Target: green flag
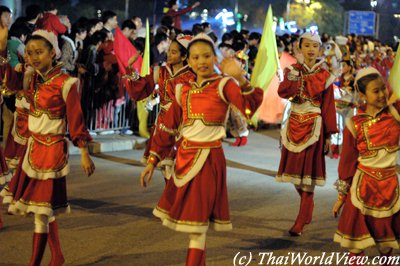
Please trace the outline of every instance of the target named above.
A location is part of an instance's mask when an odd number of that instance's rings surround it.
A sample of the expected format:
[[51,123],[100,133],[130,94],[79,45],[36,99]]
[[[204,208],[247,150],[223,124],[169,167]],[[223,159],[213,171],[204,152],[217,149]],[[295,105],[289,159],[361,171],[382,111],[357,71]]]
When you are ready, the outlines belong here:
[[392,69],[390,71],[389,80],[388,78],[391,87],[393,91],[399,99],[400,97],[400,83],[398,80],[396,81],[400,76],[400,44],[397,50],[396,55]]
[[146,29],[145,46],[143,60],[142,64],[141,69],[140,75],[143,77],[149,74],[150,74],[150,37],[149,22],[147,17],[146,22]]
[[[272,79],[276,73],[279,67],[279,61],[276,42],[275,33],[273,29],[273,16],[272,9],[271,5],[269,5],[261,40],[258,52],[255,61],[255,65],[251,77],[251,86],[258,87],[266,91]],[[254,125],[257,126],[258,118],[258,110],[254,115],[251,120]]]

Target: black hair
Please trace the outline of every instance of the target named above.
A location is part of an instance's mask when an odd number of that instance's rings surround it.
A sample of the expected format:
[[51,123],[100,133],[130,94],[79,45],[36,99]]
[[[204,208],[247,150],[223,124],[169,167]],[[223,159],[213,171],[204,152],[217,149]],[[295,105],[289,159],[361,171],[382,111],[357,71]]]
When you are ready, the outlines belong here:
[[196,23],[192,25],[192,32],[194,36],[202,32],[204,32],[204,29],[201,24]]
[[122,31],[124,28],[133,29],[131,30],[136,30],[136,26],[133,21],[129,19],[130,20],[126,20],[122,23],[121,27]]
[[102,21],[104,24],[110,19],[118,15],[114,12],[110,10],[106,10],[108,11],[104,11],[102,15]]
[[210,26],[210,23],[208,22],[204,22],[201,24],[203,28],[204,29]]
[[354,68],[354,64],[352,60],[343,60],[341,61],[347,64],[347,65],[353,68]]
[[134,47],[137,49],[140,54],[143,54],[144,53],[145,45],[145,38],[141,37],[139,37],[135,39],[133,43]]
[[176,42],[178,45],[181,56],[181,57],[186,56],[187,56],[187,51],[185,47],[180,43],[176,40],[178,39],[175,39],[171,42]]
[[154,43],[156,46],[162,42],[163,41],[169,40],[168,39],[168,35],[164,33],[157,33],[154,38]]
[[212,50],[213,54],[216,55],[215,49],[214,48],[214,44],[211,42],[205,39],[197,39],[195,40],[190,42],[187,49],[188,59],[190,55],[190,48],[191,48],[193,44],[199,43],[203,43],[209,45]]
[[32,32],[26,23],[16,22],[17,23],[13,23],[10,29],[9,34],[10,37],[15,37],[19,38],[23,35],[27,36]]
[[12,13],[10,9],[6,6],[1,5],[0,8],[0,16],[4,13],[10,13],[11,14]]
[[47,11],[52,11],[57,9],[57,8],[54,2],[52,1],[46,1],[45,6],[44,4],[45,8],[44,10]]
[[256,41],[260,42],[262,35],[260,33],[256,32],[251,32],[248,39],[249,41],[252,40],[258,40]]
[[232,45],[225,43],[221,43],[218,45],[218,49],[225,48],[232,49],[233,51],[233,49]]
[[26,19],[27,21],[35,19],[39,14],[43,13],[43,12],[42,8],[38,5],[34,4],[27,6],[25,10]]
[[76,34],[80,34],[86,31],[87,33],[87,27],[86,29],[85,25],[79,24],[74,24],[71,29],[71,35],[70,35],[74,40],[76,36]]
[[173,6],[177,4],[177,0],[171,0],[169,1],[168,2],[168,8],[172,8]]
[[[299,48],[301,48],[302,44],[304,38],[300,38],[299,43]],[[320,45],[321,47],[321,43],[317,43]]]
[[249,30],[245,29],[242,29],[240,32],[241,35],[245,35],[249,34]]
[[367,75],[359,79],[356,84],[359,91],[364,94],[366,93],[366,90],[367,86],[370,82],[379,78],[381,78],[381,76],[380,75],[376,73],[372,73],[372,74]]
[[103,22],[99,19],[95,18],[91,19],[89,19],[86,25],[87,27],[87,32],[89,33],[93,27],[94,28],[99,22]]
[[172,16],[170,16],[166,15],[162,17],[161,20],[160,24],[163,26],[165,26],[170,29],[174,28],[173,27],[173,25],[174,21]]
[[233,48],[235,52],[236,52],[240,51],[244,49],[247,43],[246,41],[234,41],[232,45]]
[[233,35],[229,33],[224,33],[222,36],[222,42],[227,42],[225,41],[233,40]]
[[100,43],[105,41],[107,37],[107,34],[101,31],[96,31],[90,38],[90,44],[95,45],[99,44]]

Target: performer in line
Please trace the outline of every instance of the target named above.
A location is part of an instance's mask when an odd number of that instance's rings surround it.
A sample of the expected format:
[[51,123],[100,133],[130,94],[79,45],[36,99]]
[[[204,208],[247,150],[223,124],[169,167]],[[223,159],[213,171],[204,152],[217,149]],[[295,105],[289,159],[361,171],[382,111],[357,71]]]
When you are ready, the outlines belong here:
[[206,232],[211,224],[216,231],[232,230],[229,213],[226,180],[226,164],[221,141],[225,136],[225,121],[230,107],[239,110],[248,117],[257,109],[263,99],[263,91],[258,88],[253,88],[245,78],[238,62],[233,59],[225,60],[220,67],[222,72],[234,78],[217,75],[214,71],[214,65],[217,61],[213,41],[206,34],[202,33],[193,38],[189,45],[188,50],[189,65],[196,74],[195,82],[186,83],[176,88],[176,97],[164,119],[164,123],[160,125],[152,143],[150,155],[147,165],[141,175],[141,185],[146,186],[150,181],[156,164],[166,157],[175,142],[175,137],[179,132],[184,139],[178,149],[172,173],[159,202],[153,213],[162,220],[163,224],[173,230],[188,233],[190,239],[186,265],[205,265],[205,250]]
[[[124,76],[127,81],[127,91],[130,97],[137,101],[142,100],[152,95],[158,94],[160,99],[160,105],[161,109],[159,113],[154,127],[151,132],[150,138],[147,143],[145,151],[142,159],[142,163],[147,164],[147,160],[148,158],[153,136],[157,132],[157,128],[164,122],[164,118],[166,113],[169,109],[175,96],[175,88],[177,84],[180,84],[194,80],[195,76],[187,64],[187,47],[192,37],[187,35],[180,35],[173,41],[172,41],[167,54],[167,65],[160,67],[154,67],[152,74],[141,77],[131,68],[128,75]],[[132,65],[137,58],[137,56],[133,56],[127,64]],[[158,84],[158,90],[156,90],[156,84]]]
[[[399,249],[400,237],[400,190],[399,181],[396,170],[397,154],[399,149],[400,129],[400,102],[388,105],[386,83],[377,69],[370,67],[359,71],[355,79],[355,86],[364,104],[360,106],[356,115],[346,120],[343,147],[339,164],[339,179],[336,183],[338,192],[338,198],[332,212],[337,217],[343,205],[343,210],[340,215],[338,227],[333,240],[350,251],[350,256],[362,256],[365,249],[376,245],[381,255],[386,257],[391,255],[393,249]],[[386,265],[395,265],[387,263]]]
[[326,175],[324,154],[330,150],[330,135],[337,132],[335,104],[333,94],[333,83],[337,77],[321,67],[325,60],[316,61],[322,45],[318,34],[307,32],[302,35],[299,44],[304,60],[284,69],[284,80],[280,85],[278,89],[279,96],[292,102],[289,117],[281,129],[282,153],[278,173],[275,179],[279,182],[290,182],[294,184],[297,191],[301,198],[299,213],[294,224],[289,231],[291,236],[298,236],[302,234],[304,225],[311,223],[314,204],[314,189],[316,185],[321,186],[325,184]]
[[[35,71],[27,82],[29,86],[26,94],[30,107],[28,121],[28,127],[30,134],[27,144],[27,150],[17,169],[15,174],[10,182],[0,193],[3,198],[3,202],[10,204],[8,212],[15,214],[33,214],[35,227],[33,237],[33,244],[32,255],[29,265],[40,265],[48,241],[52,256],[50,265],[61,265],[64,261],[58,235],[58,227],[55,221],[55,214],[68,213],[70,209],[67,199],[66,184],[66,176],[69,172],[68,155],[68,144],[65,136],[68,119],[68,128],[73,144],[81,148],[81,166],[89,177],[94,171],[95,167],[89,156],[87,145],[91,138],[85,126],[77,90],[79,80],[61,72],[62,64],[58,64],[55,59],[60,54],[55,34],[42,30],[35,31],[25,47],[29,62]],[[6,46],[7,36],[7,28],[0,26],[0,46],[2,52]]]

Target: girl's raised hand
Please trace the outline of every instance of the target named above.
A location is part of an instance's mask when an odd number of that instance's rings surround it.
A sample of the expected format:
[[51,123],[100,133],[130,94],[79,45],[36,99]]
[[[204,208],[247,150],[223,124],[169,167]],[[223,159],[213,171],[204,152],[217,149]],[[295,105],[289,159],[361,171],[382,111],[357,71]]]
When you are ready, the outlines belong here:
[[220,67],[220,69],[223,74],[231,76],[237,80],[238,82],[239,80],[240,85],[244,84],[246,81],[246,80],[244,76],[244,70],[243,70],[239,61],[233,58],[226,58],[221,62]]

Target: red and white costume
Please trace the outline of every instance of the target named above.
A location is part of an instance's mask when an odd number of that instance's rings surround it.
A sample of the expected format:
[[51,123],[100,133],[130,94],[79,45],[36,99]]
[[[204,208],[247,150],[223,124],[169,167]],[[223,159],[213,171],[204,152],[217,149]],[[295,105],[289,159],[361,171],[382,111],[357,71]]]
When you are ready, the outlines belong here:
[[77,79],[61,72],[62,65],[60,63],[44,75],[36,73],[32,76],[27,94],[27,98],[30,105],[28,121],[28,127],[30,135],[27,142],[27,148],[24,158],[17,168],[16,173],[8,185],[1,191],[0,195],[4,198],[4,202],[10,204],[9,212],[21,214],[32,213],[46,215],[50,217],[55,214],[69,211],[66,190],[66,183],[65,176],[69,173],[68,154],[68,142],[65,138],[68,119],[68,128],[73,144],[79,147],[85,147],[91,138],[85,126],[80,105],[79,96],[77,90],[79,83]]
[[347,126],[344,132],[344,141],[339,168],[339,174],[340,182],[350,188],[340,218],[338,227],[333,240],[346,248],[363,250],[369,246],[377,245],[379,249],[386,248],[394,248],[399,249],[400,237],[400,190],[399,181],[396,170],[397,154],[399,149],[400,129],[400,103],[385,108],[373,116],[368,115],[361,107],[356,115],[347,121]]
[[16,94],[16,110],[14,113],[14,120],[12,129],[9,134],[5,148],[5,156],[8,167],[11,171],[15,171],[20,161],[23,157],[25,153],[26,147],[27,142],[30,135],[28,128],[28,119],[30,106],[28,100],[25,95],[25,90],[19,90]]
[[154,163],[167,157],[175,142],[175,137],[178,133],[182,135],[183,140],[178,149],[171,175],[157,206],[152,213],[161,219],[164,225],[174,230],[190,233],[205,233],[211,223],[215,230],[231,230],[232,226],[229,214],[226,180],[226,164],[221,141],[225,136],[225,123],[231,107],[237,109],[247,116],[255,111],[261,103],[264,92],[258,88],[253,88],[248,92],[242,92],[236,82],[230,78],[225,78],[215,75],[199,84],[195,82],[187,83],[176,88],[176,100],[171,105],[170,110],[166,113],[163,123],[159,125],[153,139],[149,161]]
[[321,67],[322,61],[310,68],[304,64],[297,63],[285,69],[284,74],[284,80],[280,85],[278,91],[279,96],[291,100],[291,108],[288,120],[281,131],[281,140],[283,145],[281,159],[279,169],[276,178],[277,182],[290,182],[298,186],[304,191],[312,191],[312,187],[316,185],[323,186],[325,183],[326,173],[325,168],[324,147],[325,139],[329,138],[331,134],[337,132],[335,104],[333,94],[332,81],[332,75]]
[[[173,73],[172,66],[168,65],[160,67],[159,73],[155,71],[153,75],[147,75],[144,77],[137,80],[127,80],[127,91],[130,97],[137,101],[142,100],[153,94],[156,86],[155,81],[158,78],[158,93],[160,97],[160,111],[158,115],[156,123],[146,147],[144,155],[144,162],[146,162],[148,158],[153,136],[157,133],[157,128],[164,123],[164,118],[172,103],[175,98],[175,87],[180,84],[194,80],[195,76],[193,72],[190,69],[188,65],[184,66],[175,73]],[[158,74],[158,77],[154,76]]]

